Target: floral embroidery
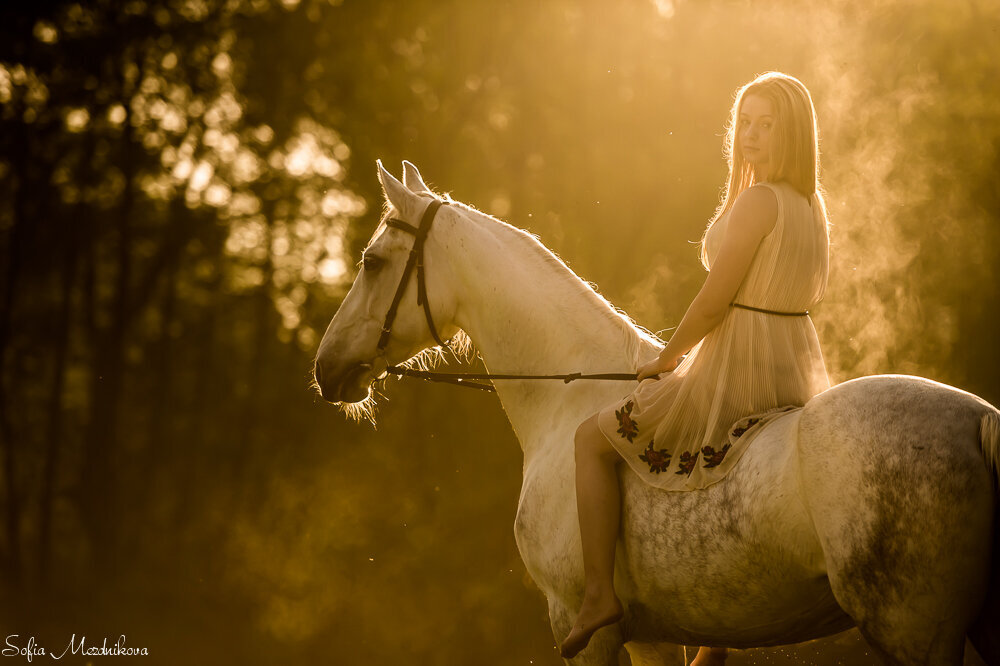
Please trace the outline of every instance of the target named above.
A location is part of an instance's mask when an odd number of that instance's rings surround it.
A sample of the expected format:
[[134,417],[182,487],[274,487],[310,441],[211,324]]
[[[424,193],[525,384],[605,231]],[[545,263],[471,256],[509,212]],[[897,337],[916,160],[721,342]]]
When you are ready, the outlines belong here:
[[635,404],[630,399],[620,410],[616,410],[615,415],[618,421],[619,426],[617,432],[624,438],[631,443],[638,432],[638,423],[631,418],[631,413]]
[[651,440],[644,454],[639,454],[638,458],[650,465],[650,472],[654,472],[658,474],[666,470],[670,463],[671,455],[664,449],[654,450],[652,441]]
[[712,446],[706,446],[702,448],[701,452],[705,461],[704,468],[712,468],[718,466],[722,462],[732,445],[728,443],[720,450],[716,451]]
[[679,470],[674,474],[681,475],[690,475],[695,467],[699,454],[698,450],[692,455],[691,453],[686,451],[681,454],[679,461]]
[[760,422],[761,418],[751,418],[746,420],[744,424],[736,427],[732,431],[732,435],[737,438],[742,436],[746,432],[755,425]]

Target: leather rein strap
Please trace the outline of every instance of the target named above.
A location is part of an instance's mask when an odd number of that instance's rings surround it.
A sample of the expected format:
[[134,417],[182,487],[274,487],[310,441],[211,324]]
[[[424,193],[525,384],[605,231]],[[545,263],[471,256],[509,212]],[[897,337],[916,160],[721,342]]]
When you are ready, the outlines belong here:
[[408,376],[433,381],[444,382],[489,391],[496,391],[492,385],[479,382],[472,380],[483,379],[495,380],[499,379],[526,380],[559,379],[566,383],[579,379],[592,380],[619,380],[636,381],[638,373],[605,373],[593,374],[571,373],[548,375],[530,375],[508,374],[478,373],[436,373],[395,366],[391,366],[386,369],[388,373],[400,376]]
[[[434,339],[441,346],[450,349],[447,343],[441,339],[434,323],[427,296],[424,262],[424,245],[438,210],[447,203],[436,199],[431,200],[416,228],[404,221],[394,218],[386,219],[386,225],[413,235],[414,241],[397,288],[385,318],[377,347],[377,356],[382,356],[388,342],[392,324],[414,268],[416,272],[418,305],[423,307],[427,324]],[[495,391],[495,386],[473,380],[482,379],[561,379],[565,384],[578,379],[623,380],[636,381],[638,373],[613,373],[593,374],[571,373],[555,375],[522,375],[479,373],[435,373],[396,366],[387,366],[386,372],[402,377],[407,376],[434,381],[438,381],[488,391]]]

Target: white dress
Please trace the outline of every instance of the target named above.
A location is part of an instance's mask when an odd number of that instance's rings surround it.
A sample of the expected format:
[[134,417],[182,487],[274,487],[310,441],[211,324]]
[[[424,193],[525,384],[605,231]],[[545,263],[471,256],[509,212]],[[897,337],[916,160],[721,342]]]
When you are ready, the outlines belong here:
[[[809,316],[786,316],[730,306],[725,318],[694,347],[674,372],[642,381],[631,394],[598,413],[599,428],[641,478],[657,487],[675,491],[701,489],[724,478],[765,422],[781,412],[764,413],[784,406],[801,406],[810,398],[830,386],[815,328]],[[822,298],[828,278],[828,230],[815,197],[807,198],[786,183],[762,183],[776,194],[779,212],[772,231],[762,239],[733,303],[783,313],[804,313]],[[705,239],[709,267],[716,260],[730,218],[727,213],[710,228]]]

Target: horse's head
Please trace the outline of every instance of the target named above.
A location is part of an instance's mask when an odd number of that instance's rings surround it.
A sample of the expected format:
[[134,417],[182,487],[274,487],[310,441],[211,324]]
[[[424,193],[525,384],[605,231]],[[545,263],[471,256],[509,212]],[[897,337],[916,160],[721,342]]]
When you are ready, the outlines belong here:
[[[436,344],[424,307],[418,304],[416,267],[403,279],[403,272],[417,237],[406,228],[418,229],[429,206],[437,200],[424,183],[416,167],[404,161],[404,179],[402,183],[385,170],[378,162],[379,177],[389,207],[363,253],[361,268],[352,286],[329,325],[319,346],[314,367],[315,379],[323,398],[335,403],[357,403],[369,397],[371,383],[384,373],[386,366],[400,363]],[[429,313],[439,335],[446,339],[458,331],[453,321],[456,305],[448,261],[445,256],[447,234],[455,215],[450,206],[442,206],[437,212],[419,260],[423,260]],[[397,289],[402,289],[394,317],[386,323]],[[383,337],[384,326],[391,331]]]

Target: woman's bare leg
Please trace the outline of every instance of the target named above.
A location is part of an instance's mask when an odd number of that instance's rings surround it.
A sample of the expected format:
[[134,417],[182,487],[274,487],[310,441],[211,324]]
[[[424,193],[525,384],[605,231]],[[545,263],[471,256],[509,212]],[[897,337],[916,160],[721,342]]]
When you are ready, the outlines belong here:
[[582,423],[576,432],[575,446],[577,502],[582,541],[585,578],[585,597],[573,627],[559,649],[563,658],[571,658],[585,647],[596,630],[621,619],[623,612],[622,606],[614,590],[614,563],[620,516],[620,492],[616,467],[621,458],[597,426],[597,419],[595,414]]
[[728,653],[727,648],[722,648],[714,647],[710,648],[702,646],[690,666],[724,666]]

